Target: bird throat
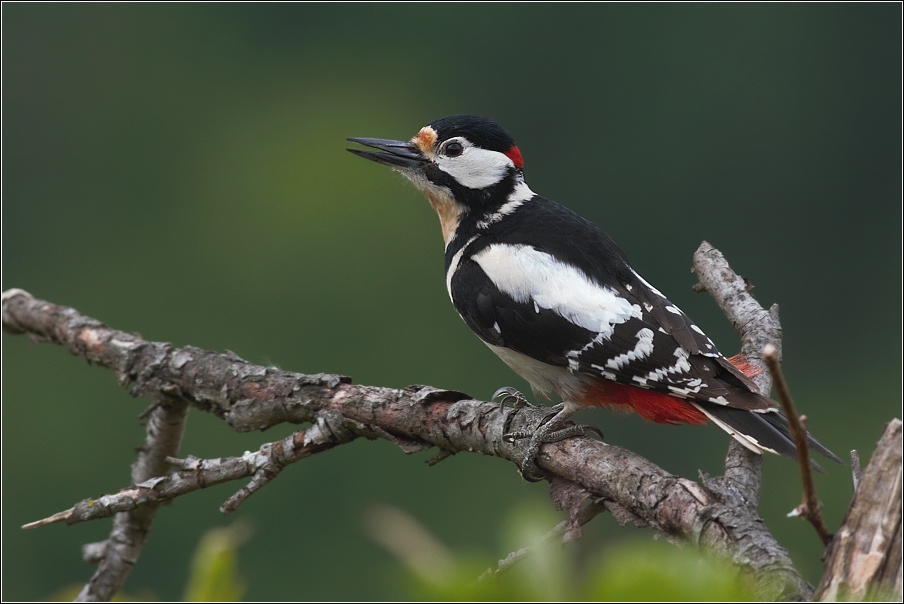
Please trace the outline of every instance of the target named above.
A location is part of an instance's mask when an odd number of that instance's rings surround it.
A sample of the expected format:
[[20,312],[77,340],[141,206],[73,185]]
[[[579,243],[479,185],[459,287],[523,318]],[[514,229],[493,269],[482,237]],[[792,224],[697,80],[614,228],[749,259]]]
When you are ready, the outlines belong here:
[[439,216],[444,243],[447,246],[454,236],[466,207],[462,204],[454,199],[447,190],[434,187],[429,187],[422,190],[422,191],[430,204]]

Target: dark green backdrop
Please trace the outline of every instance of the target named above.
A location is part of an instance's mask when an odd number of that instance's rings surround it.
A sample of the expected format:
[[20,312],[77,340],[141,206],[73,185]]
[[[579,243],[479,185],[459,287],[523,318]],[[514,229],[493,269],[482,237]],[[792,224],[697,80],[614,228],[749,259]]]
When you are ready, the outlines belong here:
[[[347,136],[406,138],[431,119],[464,111],[493,117],[512,133],[524,154],[526,178],[535,191],[569,205],[606,228],[645,277],[669,295],[730,354],[738,340],[711,300],[692,292],[691,255],[702,239],[720,248],[765,304],[780,303],[785,334],[785,366],[797,403],[822,441],[843,457],[854,447],[866,456],[901,402],[901,8],[897,3],[812,5],[113,5],[3,4],[3,288],[19,287],[150,339],[236,352],[248,360],[302,372],[338,372],[366,384],[398,387],[421,382],[486,398],[501,385],[524,386],[455,317],[444,288],[440,228],[427,203],[400,177],[344,152]],[[291,468],[236,512],[257,530],[240,557],[252,599],[380,599],[400,597],[395,562],[363,534],[362,515],[373,502],[389,502],[410,512],[453,549],[501,556],[500,527],[519,504],[546,499],[545,485],[524,483],[512,466],[495,459],[461,455],[428,469],[425,454],[408,457],[386,442],[359,442]],[[126,484],[134,449],[144,438],[136,416],[148,402],[129,398],[112,376],[50,345],[32,346],[24,337],[3,335],[3,598],[36,599],[90,575],[78,545],[104,537],[110,522],[23,532],[18,526]],[[238,484],[187,496],[159,513],[149,545],[126,587],[169,599],[181,597],[191,550],[206,528],[227,523],[216,509]],[[661,427],[592,410],[580,419],[602,426],[609,441],[632,448],[684,477],[719,470],[728,437],[716,428]],[[768,458],[761,513],[812,581],[818,580],[820,547],[811,527],[783,516],[800,501],[794,463]],[[201,456],[236,455],[290,431],[235,436],[213,417],[192,410],[183,452]],[[818,479],[830,526],[837,527],[851,494],[849,469],[835,466]],[[600,516],[579,547],[593,553],[622,538],[651,536]]]

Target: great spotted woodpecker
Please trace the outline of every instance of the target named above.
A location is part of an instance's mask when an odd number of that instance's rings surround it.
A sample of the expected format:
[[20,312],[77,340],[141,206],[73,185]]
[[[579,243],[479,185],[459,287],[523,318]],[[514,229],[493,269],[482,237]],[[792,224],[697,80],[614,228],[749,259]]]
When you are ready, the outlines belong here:
[[[786,419],[772,400],[758,393],[752,381],[725,356],[690,318],[632,269],[622,251],[600,227],[559,204],[534,193],[524,181],[522,155],[511,136],[493,121],[475,115],[455,115],[431,122],[408,141],[351,137],[347,140],[378,150],[348,149],[356,155],[392,167],[410,180],[425,196],[439,216],[445,244],[446,287],[455,309],[484,343],[541,395],[559,394],[564,403],[555,415],[529,436],[530,441],[521,474],[534,477],[534,459],[541,445],[576,433],[574,427],[562,427],[569,416],[584,406],[627,408],[654,422],[698,424],[711,420],[753,452],[768,451],[796,458],[796,449]],[[841,461],[811,436],[809,446],[835,461]]]

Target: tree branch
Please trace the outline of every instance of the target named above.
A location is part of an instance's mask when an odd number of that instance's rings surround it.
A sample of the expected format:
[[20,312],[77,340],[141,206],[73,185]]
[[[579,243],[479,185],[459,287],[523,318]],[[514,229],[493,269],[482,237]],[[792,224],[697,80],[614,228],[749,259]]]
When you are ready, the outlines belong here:
[[[109,601],[122,586],[130,573],[144,546],[159,502],[149,502],[145,505],[116,514],[111,533],[101,554],[98,558],[99,568],[78,595],[75,601]],[[135,484],[169,472],[168,458],[177,453],[183,435],[188,406],[186,402],[161,395],[148,420],[146,446],[139,451],[139,456],[132,468],[132,479]]]
[[[741,356],[754,369],[752,378],[761,393],[768,396],[772,387],[772,382],[762,357],[762,350],[768,344],[781,351],[782,335],[778,314],[778,305],[774,304],[767,312],[749,292],[753,288],[748,281],[734,272],[720,251],[704,240],[694,254],[692,271],[698,276],[699,283],[694,287],[695,291],[709,293],[737,331],[741,342]],[[758,505],[762,476],[762,456],[752,452],[732,438],[725,463],[725,479],[729,481],[731,488],[737,489],[745,503],[755,511]]]
[[44,519],[23,525],[23,529],[31,529],[59,522],[69,525],[105,518],[153,504],[161,504],[185,494],[227,482],[252,477],[252,482],[235,493],[221,506],[220,511],[227,514],[233,511],[248,497],[278,475],[285,466],[351,441],[359,436],[346,429],[341,431],[329,429],[325,421],[321,420],[307,430],[297,432],[279,441],[264,444],[256,452],[246,452],[243,456],[204,460],[189,455],[186,459],[166,458],[170,464],[182,471],[159,475],[113,494],[83,500],[71,508]]
[[[8,332],[27,333],[36,341],[53,341],[91,362],[113,370],[122,385],[132,385],[131,394],[179,399],[221,418],[236,431],[260,430],[282,423],[322,422],[353,434],[389,439],[409,453],[437,446],[443,456],[460,452],[476,452],[504,458],[519,466],[525,453],[524,441],[506,442],[502,435],[518,431],[533,431],[545,418],[546,410],[529,408],[514,409],[471,399],[463,393],[420,386],[398,389],[353,385],[348,377],[326,374],[306,375],[250,364],[233,353],[219,354],[192,347],[178,348],[113,329],[72,309],[39,300],[18,289],[3,294],[3,326]],[[586,438],[573,438],[542,446],[536,463],[544,470],[579,486],[624,522],[629,519],[674,537],[714,549],[751,572],[761,599],[807,599],[813,591],[756,514],[759,484],[759,456],[745,460],[746,450],[730,452],[724,478],[704,478],[703,485],[669,473],[630,451]],[[182,471],[134,480],[141,496],[123,496],[121,505],[137,505],[139,510],[160,505],[162,491],[170,498],[201,488],[220,477],[225,480],[254,476],[245,493],[229,500],[235,504],[274,477],[283,466],[304,457],[305,445],[298,449],[298,438],[304,440],[314,427],[260,449],[252,462],[243,458],[179,463]],[[747,358],[758,359],[749,342],[761,338],[757,321],[745,320],[740,326]],[[725,287],[715,284],[710,291],[727,310],[750,304],[744,296],[725,294]],[[768,327],[767,319],[778,319],[774,308],[768,313],[757,306],[748,311]],[[695,269],[703,284],[710,279],[709,269],[695,258]],[[721,255],[705,243],[697,253],[721,259]],[[328,449],[345,441],[339,438],[321,441]],[[738,280],[723,280],[730,288]],[[227,501],[225,512],[235,508]]]

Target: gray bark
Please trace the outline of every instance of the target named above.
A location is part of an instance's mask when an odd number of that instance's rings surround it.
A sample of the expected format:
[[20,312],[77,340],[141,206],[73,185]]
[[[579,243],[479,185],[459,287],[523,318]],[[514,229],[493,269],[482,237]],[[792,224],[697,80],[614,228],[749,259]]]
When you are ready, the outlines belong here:
[[887,426],[867,467],[862,473],[853,501],[829,550],[825,573],[816,591],[815,599],[821,601],[874,599],[878,600],[895,599],[899,601],[904,597],[902,586],[902,484],[902,421],[894,418]]

